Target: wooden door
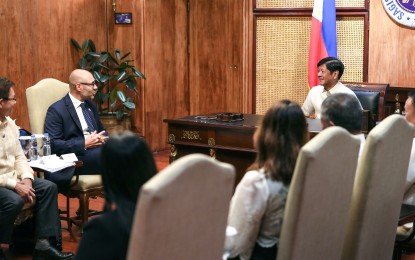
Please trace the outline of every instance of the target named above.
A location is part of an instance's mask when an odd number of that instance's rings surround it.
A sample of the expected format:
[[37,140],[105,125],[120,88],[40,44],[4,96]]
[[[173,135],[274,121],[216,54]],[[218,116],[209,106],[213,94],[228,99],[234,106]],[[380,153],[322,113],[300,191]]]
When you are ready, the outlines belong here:
[[242,112],[242,78],[243,10],[244,1],[238,0],[189,0],[189,76],[190,114],[202,114],[220,112]]

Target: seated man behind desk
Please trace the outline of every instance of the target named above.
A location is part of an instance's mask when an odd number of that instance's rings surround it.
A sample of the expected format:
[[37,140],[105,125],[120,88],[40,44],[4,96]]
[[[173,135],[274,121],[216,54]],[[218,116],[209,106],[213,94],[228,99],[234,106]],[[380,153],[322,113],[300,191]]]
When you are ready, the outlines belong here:
[[[333,57],[326,57],[319,61],[317,65],[318,69],[318,77],[320,85],[311,88],[302,107],[305,116],[309,117],[315,114],[316,118],[321,118],[321,105],[324,100],[325,99],[332,94],[337,93],[347,93],[353,95],[357,98],[354,92],[350,89],[345,86],[339,81],[344,71],[344,66],[342,62],[338,59]],[[358,100],[361,111],[363,108]]]
[[336,93],[326,98],[322,103],[321,108],[321,121],[323,129],[324,129],[330,126],[339,126],[344,128],[350,133],[357,136],[361,142],[359,153],[359,157],[362,151],[365,141],[365,135],[361,132],[362,124],[362,119],[363,113],[360,106],[360,103],[356,97],[352,95],[345,93]]
[[[51,141],[51,152],[58,155],[70,153],[75,153],[79,160],[83,161],[83,166],[79,170],[80,174],[99,174],[99,162],[101,147],[108,138],[107,134],[100,121],[95,104],[91,101],[96,93],[97,89],[96,81],[91,73],[85,70],[77,69],[70,74],[69,81],[69,85],[70,89],[69,93],[60,100],[51,105],[48,110],[45,121],[45,131],[49,134]],[[47,177],[58,184],[69,184],[73,174],[73,173],[51,174]]]
[[[34,177],[33,171],[28,164],[19,141],[19,133],[18,128],[13,121],[9,117],[16,103],[16,96],[13,88],[15,84],[6,78],[0,76],[0,187],[0,244],[10,244],[15,220],[25,203],[35,203],[35,235],[37,239],[33,255],[33,259],[73,259],[73,253],[63,253],[51,246],[48,239],[57,241],[61,235],[61,228],[58,214],[57,195],[57,186],[50,181]],[[0,247],[0,259],[6,259]]]

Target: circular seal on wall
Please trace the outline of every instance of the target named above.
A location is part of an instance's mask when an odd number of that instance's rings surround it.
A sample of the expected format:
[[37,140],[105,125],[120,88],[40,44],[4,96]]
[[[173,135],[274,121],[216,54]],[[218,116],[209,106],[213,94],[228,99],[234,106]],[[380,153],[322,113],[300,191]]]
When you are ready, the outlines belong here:
[[382,3],[385,10],[392,19],[398,23],[408,27],[415,28],[415,0],[382,0]]

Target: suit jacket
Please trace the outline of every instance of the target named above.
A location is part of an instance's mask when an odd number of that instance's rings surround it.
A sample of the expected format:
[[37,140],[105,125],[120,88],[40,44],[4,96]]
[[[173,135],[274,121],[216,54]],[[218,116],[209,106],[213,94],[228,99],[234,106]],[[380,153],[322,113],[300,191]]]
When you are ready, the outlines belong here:
[[[85,140],[81,124],[69,94],[67,94],[60,100],[51,105],[48,109],[46,116],[44,128],[46,133],[48,133],[51,141],[51,152],[58,155],[70,153],[75,153],[79,160],[83,161],[83,166],[77,171],[81,174],[97,174],[99,171],[99,163],[101,147],[89,149],[85,150]],[[85,104],[90,113],[95,128],[98,133],[105,130],[100,120],[96,106],[92,101],[86,99]],[[72,178],[73,172],[72,173],[56,174],[54,173],[49,175],[51,180],[55,182],[65,180],[63,181],[68,181]],[[53,180],[54,177],[60,179],[56,181]]]

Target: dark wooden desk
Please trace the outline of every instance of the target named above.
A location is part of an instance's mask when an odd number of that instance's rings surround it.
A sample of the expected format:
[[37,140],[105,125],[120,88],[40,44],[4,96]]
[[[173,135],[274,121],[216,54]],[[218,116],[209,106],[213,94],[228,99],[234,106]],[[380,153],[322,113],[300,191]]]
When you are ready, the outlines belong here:
[[[197,116],[191,116],[174,119],[165,119],[164,122],[168,124],[168,142],[171,146],[170,163],[179,158],[192,153],[201,153],[206,154],[221,161],[234,165],[236,172],[235,186],[245,173],[247,168],[254,162],[256,155],[256,151],[253,144],[253,135],[262,120],[263,115],[248,114],[244,114],[244,121],[222,122],[211,119],[201,119]],[[320,120],[314,119],[307,119],[309,132],[311,137],[321,131],[321,125]],[[205,117],[209,118],[209,115]]]

